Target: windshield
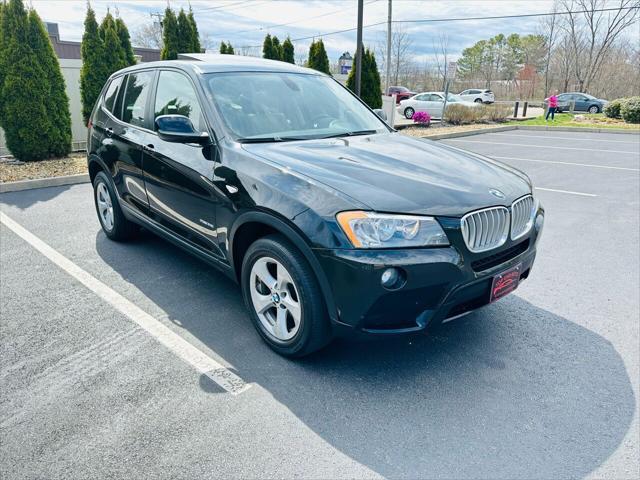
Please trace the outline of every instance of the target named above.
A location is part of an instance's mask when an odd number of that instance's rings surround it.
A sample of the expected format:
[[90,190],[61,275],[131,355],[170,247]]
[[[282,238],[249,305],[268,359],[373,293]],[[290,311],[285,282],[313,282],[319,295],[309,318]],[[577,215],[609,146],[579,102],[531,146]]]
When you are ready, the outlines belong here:
[[238,141],[282,141],[389,132],[389,130],[381,120],[334,80],[318,75],[274,72],[231,72],[205,75],[205,83],[221,117]]

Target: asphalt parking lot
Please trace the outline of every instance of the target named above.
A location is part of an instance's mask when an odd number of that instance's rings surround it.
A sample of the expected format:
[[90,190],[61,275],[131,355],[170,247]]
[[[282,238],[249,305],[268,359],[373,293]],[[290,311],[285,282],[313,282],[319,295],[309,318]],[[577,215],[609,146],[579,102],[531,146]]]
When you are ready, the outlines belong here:
[[[533,273],[514,293],[496,303],[437,329],[432,335],[365,343],[337,342],[316,355],[294,362],[279,357],[261,342],[247,318],[238,288],[215,270],[148,233],[127,245],[108,241],[98,226],[89,184],[1,194],[2,221],[0,239],[0,478],[213,478],[576,478],[637,478],[640,471],[638,404],[640,371],[639,276],[640,135],[517,131],[445,140],[448,144],[492,156],[529,173],[547,212],[545,229]],[[215,372],[189,364],[190,347],[204,355]],[[239,379],[240,389],[225,388],[221,377]],[[183,358],[175,354],[175,336],[183,341]]]

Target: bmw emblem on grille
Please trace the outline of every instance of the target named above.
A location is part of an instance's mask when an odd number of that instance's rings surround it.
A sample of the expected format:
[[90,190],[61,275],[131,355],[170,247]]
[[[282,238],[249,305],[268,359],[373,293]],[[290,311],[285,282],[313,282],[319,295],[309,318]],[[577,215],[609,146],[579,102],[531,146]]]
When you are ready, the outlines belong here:
[[496,197],[502,199],[506,198],[505,197],[504,193],[499,190],[492,188],[488,190],[490,191],[489,192]]

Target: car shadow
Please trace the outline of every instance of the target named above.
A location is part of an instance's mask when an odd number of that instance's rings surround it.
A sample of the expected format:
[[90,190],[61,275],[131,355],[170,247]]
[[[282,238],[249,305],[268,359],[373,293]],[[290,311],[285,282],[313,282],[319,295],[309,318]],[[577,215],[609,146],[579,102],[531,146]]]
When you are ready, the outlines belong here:
[[[621,443],[630,425],[636,402],[623,360],[606,339],[551,312],[541,309],[514,294],[484,309],[433,330],[431,334],[369,342],[337,341],[317,354],[292,362],[273,353],[260,339],[250,323],[237,286],[220,273],[149,233],[126,245],[112,243],[100,231],[96,238],[97,251],[104,261],[163,310],[171,321],[188,331],[230,363],[241,377],[262,387],[330,445],[382,476],[397,478],[532,478],[583,477],[603,463]],[[224,392],[203,375],[199,387],[213,394]]]
[[62,194],[74,186],[75,185],[67,185],[63,186],[56,186],[11,192],[0,193],[0,204],[5,204],[17,207],[22,210],[27,208],[37,203],[44,203]]

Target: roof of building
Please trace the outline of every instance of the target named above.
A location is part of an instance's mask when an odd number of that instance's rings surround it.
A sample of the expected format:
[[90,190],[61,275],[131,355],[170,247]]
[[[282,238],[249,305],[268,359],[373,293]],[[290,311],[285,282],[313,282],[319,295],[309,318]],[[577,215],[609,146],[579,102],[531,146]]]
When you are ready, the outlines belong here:
[[[68,41],[64,41],[60,39],[58,24],[47,22],[46,25],[50,40],[57,56],[61,59],[81,59],[81,42]],[[160,50],[147,48],[133,47],[134,55],[140,56],[142,62],[160,61]]]

